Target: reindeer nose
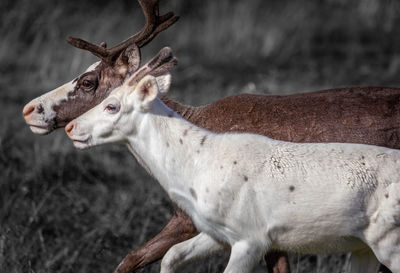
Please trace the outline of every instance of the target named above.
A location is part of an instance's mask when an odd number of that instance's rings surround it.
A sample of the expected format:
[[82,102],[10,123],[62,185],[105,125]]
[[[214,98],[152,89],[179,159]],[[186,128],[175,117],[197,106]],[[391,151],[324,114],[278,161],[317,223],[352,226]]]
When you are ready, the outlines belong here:
[[75,123],[71,122],[65,127],[66,134],[67,133],[69,135],[75,126]]
[[25,106],[23,110],[23,115],[26,116],[30,115],[35,109],[35,106],[33,105],[29,105],[29,104]]
[[35,110],[36,108],[36,110],[39,114],[43,112],[44,110],[43,106],[40,104],[36,105],[32,104],[29,104],[25,106],[23,110],[23,115],[26,117],[33,113]]

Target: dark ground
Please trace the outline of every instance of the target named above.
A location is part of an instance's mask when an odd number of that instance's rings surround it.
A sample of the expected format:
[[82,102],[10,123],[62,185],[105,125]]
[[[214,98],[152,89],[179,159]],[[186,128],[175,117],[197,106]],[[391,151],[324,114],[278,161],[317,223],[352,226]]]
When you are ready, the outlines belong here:
[[[150,178],[123,146],[107,146],[84,151],[75,150],[62,130],[47,136],[34,135],[25,124],[21,112],[25,103],[75,77],[96,59],[89,54],[71,47],[65,41],[66,35],[74,35],[98,43],[104,40],[111,46],[140,29],[144,21],[136,1],[89,1],[1,0],[0,5],[0,242],[0,272],[111,272],[128,251],[138,246],[160,230],[171,214],[171,204],[157,183]],[[400,86],[400,2],[393,0],[366,0],[274,1],[270,0],[236,1],[205,1],[161,0],[161,12],[172,11],[181,16],[180,20],[143,50],[145,61],[165,45],[172,47],[179,60],[179,66],[173,73],[171,96],[184,103],[196,105],[208,103],[229,95],[243,92],[284,94],[355,85],[375,85]],[[300,256],[291,254],[293,272],[343,272],[347,255]],[[226,261],[226,256],[199,261],[187,265],[179,272],[221,272]],[[160,263],[155,263],[140,272],[158,272]],[[253,272],[262,272],[262,265]]]

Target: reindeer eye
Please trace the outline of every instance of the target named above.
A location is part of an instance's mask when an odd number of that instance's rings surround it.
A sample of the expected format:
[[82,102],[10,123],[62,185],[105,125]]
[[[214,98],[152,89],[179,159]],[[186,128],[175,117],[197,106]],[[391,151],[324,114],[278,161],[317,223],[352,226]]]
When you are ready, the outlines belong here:
[[77,88],[85,92],[92,93],[97,89],[99,82],[99,75],[96,73],[92,71],[93,72],[89,72],[85,73],[79,77],[78,81]]
[[87,80],[83,80],[81,84],[81,85],[84,89],[89,90],[93,89],[95,86],[95,84],[91,81]]
[[105,108],[105,110],[111,114],[117,113],[119,110],[119,106],[117,105],[112,104],[108,104]]

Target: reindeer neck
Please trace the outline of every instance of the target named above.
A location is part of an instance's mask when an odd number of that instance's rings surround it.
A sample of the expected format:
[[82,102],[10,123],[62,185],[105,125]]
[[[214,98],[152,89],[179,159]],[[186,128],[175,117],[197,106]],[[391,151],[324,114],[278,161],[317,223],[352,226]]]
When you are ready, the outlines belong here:
[[196,107],[180,104],[180,103],[166,96],[163,96],[161,99],[163,103],[164,103],[175,112],[182,117],[187,120],[190,120],[190,118],[194,113],[196,109]]
[[[157,179],[168,193],[171,188],[188,189],[192,186],[193,177],[197,177],[195,171],[201,169],[201,164],[207,164],[200,158],[211,152],[210,143],[214,133],[197,127],[184,119],[179,115],[173,111],[160,100],[157,99],[153,104],[149,113],[144,116],[139,129],[137,135],[128,138],[129,144],[136,154],[146,165],[153,176]],[[207,141],[207,145],[203,144]]]

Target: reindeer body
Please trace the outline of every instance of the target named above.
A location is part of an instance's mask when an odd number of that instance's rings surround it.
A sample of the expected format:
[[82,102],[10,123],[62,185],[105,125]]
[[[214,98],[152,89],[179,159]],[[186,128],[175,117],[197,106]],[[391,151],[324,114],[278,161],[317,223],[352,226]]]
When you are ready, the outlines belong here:
[[[109,97],[103,105],[99,105],[69,124],[65,129],[77,147],[86,147],[110,142],[127,141],[131,148],[176,203],[187,212],[201,233],[192,239],[173,247],[163,259],[161,272],[172,272],[175,267],[184,261],[222,248],[225,243],[232,247],[231,257],[225,272],[248,272],[259,258],[270,248],[275,248],[310,253],[349,251],[356,253],[353,263],[352,272],[375,272],[379,263],[369,250],[370,246],[381,262],[396,272],[400,272],[400,249],[396,246],[400,240],[400,182],[399,169],[400,151],[370,145],[333,143],[303,144],[284,142],[253,134],[215,134],[195,126],[179,116],[157,99],[143,106],[136,101],[146,101],[151,91],[139,91],[156,85],[155,80],[150,84],[147,76],[135,91],[134,110],[130,108],[117,116],[106,116],[99,120],[103,108],[118,102],[118,93],[123,93],[125,85]],[[362,267],[362,258],[358,258],[357,253],[368,253],[369,262],[368,267]],[[125,104],[127,99],[121,99]]]
[[[241,241],[249,241],[265,251],[272,248],[308,253],[354,252],[368,249],[362,241],[373,241],[400,223],[400,196],[400,151],[374,146],[332,143],[326,144],[297,144],[278,141],[252,134],[214,134],[196,127],[178,117],[168,118],[166,109],[163,116],[151,115],[145,126],[142,122],[141,130],[145,133],[130,140],[130,145],[148,165],[152,173],[175,202],[188,213],[198,229],[219,241],[227,243],[232,246]],[[375,234],[368,238],[370,222]],[[400,228],[393,238],[394,242],[400,239]],[[375,222],[387,221],[386,225],[377,227]],[[384,194],[391,196],[390,201]],[[400,256],[395,257],[400,263]]]

